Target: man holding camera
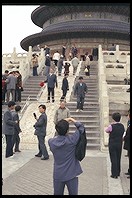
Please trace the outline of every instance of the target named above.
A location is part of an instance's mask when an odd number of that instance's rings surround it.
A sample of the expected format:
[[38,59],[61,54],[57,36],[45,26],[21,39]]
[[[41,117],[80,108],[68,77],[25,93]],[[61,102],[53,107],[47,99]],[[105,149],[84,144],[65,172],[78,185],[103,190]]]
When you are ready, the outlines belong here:
[[38,141],[38,148],[39,150],[38,154],[34,155],[37,157],[41,157],[41,160],[47,160],[49,159],[49,155],[47,151],[47,149],[45,143],[46,130],[47,126],[47,116],[45,112],[46,110],[46,106],[42,104],[38,107],[39,109],[39,111],[41,114],[38,119],[36,115],[34,112],[34,116],[37,121],[36,122],[34,125],[35,131],[34,135],[37,135]]

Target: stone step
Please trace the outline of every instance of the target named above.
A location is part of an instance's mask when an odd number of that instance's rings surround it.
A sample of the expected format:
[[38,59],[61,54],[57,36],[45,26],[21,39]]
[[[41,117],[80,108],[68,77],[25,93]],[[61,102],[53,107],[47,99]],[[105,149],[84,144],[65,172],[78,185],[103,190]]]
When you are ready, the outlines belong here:
[[100,143],[96,144],[91,143],[87,143],[87,150],[100,150],[100,146],[101,148]]
[[[86,106],[90,108],[95,107],[93,108],[98,107],[99,109],[99,102],[98,101],[88,102],[90,101],[85,101],[84,104],[85,108]],[[71,102],[73,103],[67,103],[67,106],[72,107],[76,106],[77,102],[75,101]]]
[[[83,112],[78,112],[80,113],[76,112],[76,109],[74,110],[70,108],[69,107],[71,115],[73,118],[76,117],[81,118],[79,117],[87,116],[88,119],[90,119],[92,116],[96,116],[96,114],[98,118],[99,116],[98,117],[99,114],[99,109],[95,110],[91,110],[93,109],[86,111],[85,112],[85,108]],[[91,117],[89,116],[90,114],[91,116]],[[89,117],[90,117],[90,118],[89,118]]]
[[86,115],[88,114],[85,115],[81,114],[83,115],[76,114],[78,113],[74,114],[73,114],[70,112],[73,118],[79,121],[83,120],[84,121],[90,120],[89,121],[93,120],[99,122],[99,116],[97,115]]
[[[86,131],[99,131],[99,127],[101,126],[97,125],[96,126],[91,124],[92,125],[85,124]],[[70,130],[70,131],[74,132],[75,130],[75,126],[73,125],[74,126],[69,126]]]
[[39,89],[35,89],[33,90],[28,90],[22,93],[22,96],[28,95],[32,94],[30,95],[35,95],[39,93],[40,90]]

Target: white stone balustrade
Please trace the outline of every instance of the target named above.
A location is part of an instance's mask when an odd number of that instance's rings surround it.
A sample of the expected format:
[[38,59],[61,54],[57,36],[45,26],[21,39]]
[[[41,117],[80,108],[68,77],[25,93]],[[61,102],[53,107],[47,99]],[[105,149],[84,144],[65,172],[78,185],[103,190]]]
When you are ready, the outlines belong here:
[[10,71],[14,70],[18,70],[21,74],[23,79],[23,83],[28,77],[28,76],[32,75],[31,68],[32,66],[31,61],[32,55],[33,53],[37,53],[39,55],[38,58],[39,67],[38,68],[38,72],[39,74],[42,70],[42,67],[44,67],[44,63],[45,59],[44,52],[43,48],[41,48],[41,52],[33,52],[31,46],[29,46],[29,51],[24,53],[16,53],[16,49],[14,47],[13,52],[14,53],[10,53],[4,54],[2,56],[2,73],[3,71],[3,74],[6,69]]
[[103,58],[102,47],[103,46],[99,45],[99,52],[98,69],[99,67],[98,71],[99,87],[99,96],[100,112],[100,125],[101,141],[102,139],[101,144],[102,144],[101,146],[101,150],[103,150],[108,144],[108,134],[104,133],[106,132],[104,131],[106,126],[108,126],[109,122],[109,102],[108,93],[107,89],[106,76],[104,68],[104,63]]

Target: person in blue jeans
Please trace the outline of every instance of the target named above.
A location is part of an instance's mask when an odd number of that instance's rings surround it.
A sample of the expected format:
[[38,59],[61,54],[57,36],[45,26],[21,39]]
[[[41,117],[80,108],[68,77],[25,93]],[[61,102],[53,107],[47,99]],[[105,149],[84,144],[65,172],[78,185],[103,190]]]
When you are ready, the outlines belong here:
[[[55,128],[58,133],[58,135],[54,137],[49,139],[48,142],[50,149],[53,154],[54,160],[53,180],[54,188],[54,195],[63,195],[65,186],[67,186],[69,194],[70,195],[78,195],[78,175],[79,175],[83,172],[79,161],[75,156],[75,148],[80,136],[80,133],[83,133],[85,129],[83,124],[81,122],[77,122],[75,119],[71,118],[66,118],[57,122],[55,126]],[[71,134],[73,135],[68,134],[69,128],[69,122],[73,122],[76,128],[75,133]]]

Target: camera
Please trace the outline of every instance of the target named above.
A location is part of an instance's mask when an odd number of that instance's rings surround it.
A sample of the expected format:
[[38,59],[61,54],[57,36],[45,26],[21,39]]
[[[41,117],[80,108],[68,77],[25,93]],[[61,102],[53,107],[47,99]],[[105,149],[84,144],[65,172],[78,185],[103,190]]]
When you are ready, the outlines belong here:
[[33,113],[34,118],[36,119],[37,118],[36,113]]

